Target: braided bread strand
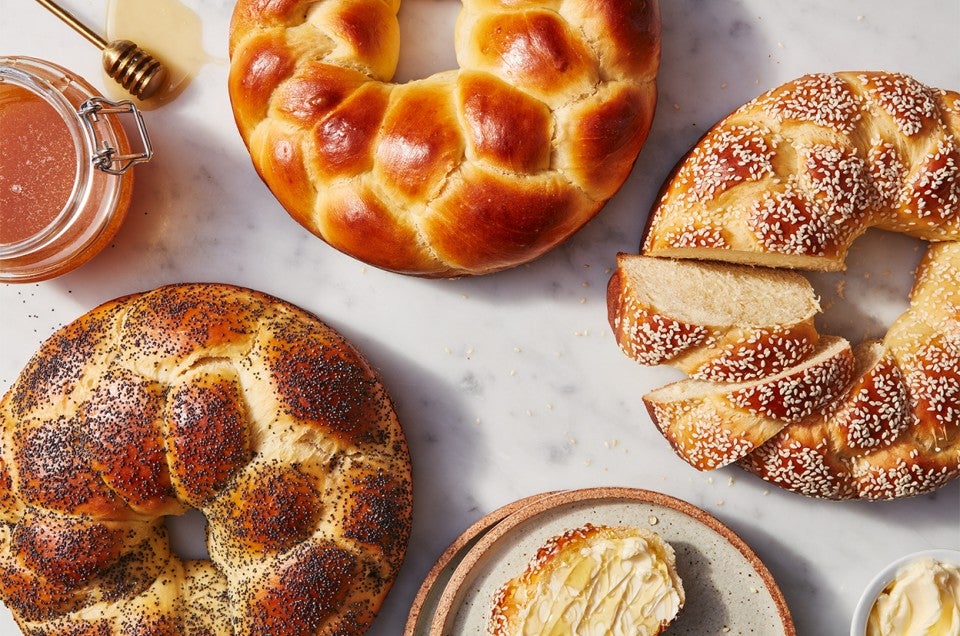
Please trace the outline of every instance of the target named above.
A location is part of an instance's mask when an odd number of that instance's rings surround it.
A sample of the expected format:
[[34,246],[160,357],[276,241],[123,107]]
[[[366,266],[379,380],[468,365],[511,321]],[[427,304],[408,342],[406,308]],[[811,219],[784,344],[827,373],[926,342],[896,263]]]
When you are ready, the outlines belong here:
[[389,83],[397,64],[399,45],[396,0],[281,0],[274,2],[238,1],[231,24],[229,89],[236,121],[257,170],[283,206],[302,225],[340,251],[381,268],[429,277],[488,273],[529,261],[556,245],[585,224],[619,188],[628,175],[650,127],[656,100],[655,77],[659,63],[660,35],[659,9],[655,0],[562,0],[558,2],[489,2],[466,0],[456,26],[456,52],[461,68],[397,86]]
[[[410,529],[411,477],[406,443],[389,398],[375,372],[351,345],[312,315],[270,296],[229,286],[197,284],[166,287],[106,303],[58,331],[44,343],[0,403],[0,595],[26,633],[34,634],[360,634],[370,625],[402,562]],[[183,561],[171,552],[161,517],[198,507],[207,516],[209,561]]]
[[916,495],[932,491],[960,475],[960,243],[949,242],[932,245],[918,268],[917,281],[911,294],[911,308],[894,323],[882,342],[865,343],[858,348],[858,378],[847,390],[844,398],[833,403],[827,410],[803,422],[791,424],[739,463],[746,469],[777,485],[808,495],[836,499],[852,498],[889,499]]
[[643,250],[647,255],[716,260],[815,270],[842,270],[849,244],[871,225],[932,241],[960,241],[960,93],[930,88],[903,74],[876,72],[850,72],[805,76],[774,89],[743,106],[715,126],[680,164],[651,215]]

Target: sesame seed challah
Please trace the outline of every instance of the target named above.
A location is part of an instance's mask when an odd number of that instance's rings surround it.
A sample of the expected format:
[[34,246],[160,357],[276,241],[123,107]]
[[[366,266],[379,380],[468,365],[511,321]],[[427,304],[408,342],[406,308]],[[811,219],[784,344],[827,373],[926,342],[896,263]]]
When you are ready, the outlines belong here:
[[456,54],[461,68],[401,85],[390,84],[398,60],[399,32],[396,16],[400,0],[238,1],[231,22],[229,90],[236,121],[259,174],[293,218],[335,248],[377,267],[430,277],[489,273],[529,261],[556,245],[589,221],[624,182],[646,137],[654,112],[660,47],[660,24],[657,0],[564,0],[554,3],[465,1],[456,26]]
[[[411,475],[406,443],[389,398],[376,373],[348,342],[312,315],[273,297],[231,286],[194,284],[165,287],[105,303],[59,330],[41,346],[0,403],[0,596],[26,634],[271,635],[362,634],[372,621],[404,558],[411,519]],[[162,518],[197,507],[207,516],[209,560],[184,561],[171,551]]]
[[[674,424],[659,422],[680,455],[696,467],[707,470],[738,458],[743,467],[782,487],[817,497],[887,499],[926,493],[960,475],[960,140],[960,93],[930,88],[903,74],[876,72],[852,72],[805,76],[765,93],[718,123],[675,168],[650,216],[642,249],[644,257],[685,259],[685,268],[703,268],[696,280],[710,281],[712,261],[726,261],[761,291],[742,329],[776,323],[779,312],[766,268],[842,269],[850,243],[870,226],[933,241],[918,270],[909,309],[895,322],[882,342],[867,342],[855,348],[856,369],[851,378],[831,387],[836,397],[799,419],[768,412],[749,422],[750,444],[743,444],[743,422],[716,417],[710,406],[734,385],[700,383],[702,397],[686,401]],[[677,320],[649,320],[649,303],[612,301],[608,299],[612,326],[643,323],[646,340],[676,344]],[[679,321],[687,330],[711,332],[704,307],[730,301],[710,297],[715,290],[704,284],[703,294],[686,294],[697,307],[681,313],[700,320]],[[660,265],[660,275],[634,296],[652,298],[656,287],[691,287],[676,265]],[[747,348],[753,356],[782,356],[777,344]],[[796,306],[803,297],[795,290],[781,302]],[[672,395],[669,386],[650,395]],[[755,444],[772,431],[772,437],[757,448]],[[626,275],[618,270],[611,282]]]

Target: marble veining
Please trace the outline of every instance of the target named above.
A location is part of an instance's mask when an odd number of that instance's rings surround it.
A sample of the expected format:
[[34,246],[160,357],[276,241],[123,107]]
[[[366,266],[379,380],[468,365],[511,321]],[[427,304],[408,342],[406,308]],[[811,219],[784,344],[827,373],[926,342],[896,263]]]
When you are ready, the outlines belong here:
[[[274,294],[314,312],[360,347],[384,377],[408,434],[415,470],[415,526],[406,563],[371,635],[398,635],[422,577],[449,542],[480,516],[510,501],[541,491],[608,485],[641,487],[681,498],[712,513],[742,536],[765,562],[783,590],[800,634],[844,635],[861,590],[879,568],[905,553],[926,549],[960,547],[960,482],[917,499],[874,504],[822,502],[781,491],[733,467],[702,475],[677,458],[649,420],[640,398],[645,392],[681,376],[672,369],[639,367],[619,352],[606,322],[605,288],[618,251],[637,251],[648,208],[668,170],[715,121],[761,92],[808,72],[862,69],[901,70],[930,85],[960,90],[960,5],[954,0],[932,0],[907,7],[891,0],[812,1],[764,0],[663,0],[663,58],[657,114],[649,138],[626,185],[593,222],[560,247],[531,264],[484,278],[434,281],[403,277],[366,266],[325,246],[288,217],[256,176],[233,122],[226,90],[226,33],[232,7],[231,0],[183,0],[202,17],[206,52],[213,58],[176,102],[146,114],[158,153],[153,163],[138,168],[133,208],[111,247],[80,270],[44,284],[0,286],[0,385],[5,391],[34,350],[53,330],[107,299],[169,283],[200,280],[234,283]],[[823,320],[847,337],[880,336],[904,305],[920,243],[872,231],[854,246],[849,274],[816,277],[815,284],[832,312]],[[101,86],[98,52],[32,2],[0,0],[1,53],[37,56],[68,67]],[[409,0],[402,11],[401,77],[410,78],[456,66],[452,48],[453,1]],[[103,25],[106,0],[64,0],[88,24]],[[14,622],[0,609],[0,634],[15,633]],[[197,533],[193,522],[182,531]]]

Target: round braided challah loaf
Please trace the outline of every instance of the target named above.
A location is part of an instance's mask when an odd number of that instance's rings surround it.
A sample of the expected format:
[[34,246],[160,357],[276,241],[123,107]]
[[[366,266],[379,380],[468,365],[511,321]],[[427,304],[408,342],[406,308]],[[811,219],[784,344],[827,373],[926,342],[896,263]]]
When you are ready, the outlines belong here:
[[660,20],[656,0],[563,0],[555,3],[465,1],[456,26],[456,54],[461,68],[398,86],[390,83],[399,53],[398,0],[282,0],[271,2],[239,0],[231,24],[229,90],[237,124],[258,172],[286,210],[302,225],[340,251],[381,268],[429,277],[488,273],[529,261],[564,240],[591,218],[624,182],[646,137],[654,113],[660,46]]
[[[392,583],[405,554],[411,519],[411,475],[406,443],[389,398],[376,373],[349,343],[312,315],[267,295],[229,286],[197,284],[166,287],[106,303],[56,332],[29,362],[0,405],[0,595],[27,634],[165,635],[252,634],[266,635],[359,634],[367,629]],[[199,508],[208,519],[208,561],[183,561],[171,552],[162,516]]]
[[[656,421],[683,459],[704,470],[735,461],[773,483],[808,495],[829,498],[888,499],[926,493],[960,475],[960,141],[960,93],[929,88],[904,75],[873,71],[804,76],[766,93],[719,122],[676,167],[650,217],[643,246],[645,256],[691,259],[689,267],[709,267],[700,261],[730,261],[744,288],[764,291],[744,328],[778,324],[770,270],[746,265],[839,271],[852,241],[871,226],[934,241],[918,269],[909,309],[891,328],[883,342],[864,343],[856,349],[856,372],[823,390],[836,397],[803,414],[801,420],[744,410],[727,397],[733,385],[685,382],[653,392]],[[642,324],[644,342],[671,344],[658,362],[676,363],[674,356],[712,344],[678,342],[679,327],[710,333],[707,322],[650,319],[616,315],[638,303],[610,302],[611,325]],[[681,314],[709,319],[718,314],[715,307],[731,301],[706,294],[688,296],[698,307]],[[784,357],[781,344],[745,341],[752,358]],[[789,377],[808,363],[802,362],[772,378]],[[715,415],[720,408],[737,413],[736,421]],[[801,385],[779,388],[796,397]],[[657,285],[671,286],[670,276],[661,276]],[[634,296],[650,297],[652,292],[643,288]],[[759,378],[751,386],[766,386],[770,382]],[[751,371],[769,366],[752,364]]]

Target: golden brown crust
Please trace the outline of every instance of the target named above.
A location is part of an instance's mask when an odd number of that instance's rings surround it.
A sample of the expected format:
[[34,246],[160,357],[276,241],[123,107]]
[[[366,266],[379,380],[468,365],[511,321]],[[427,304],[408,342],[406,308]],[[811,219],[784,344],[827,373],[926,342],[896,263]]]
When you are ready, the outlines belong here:
[[[374,370],[346,340],[308,313],[267,295],[225,285],[169,286],[107,303],[58,331],[40,349],[0,403],[0,595],[28,634],[267,634],[362,633],[373,618],[403,561],[411,518],[411,477],[406,444],[388,395]],[[183,562],[170,552],[161,518],[198,506],[209,521],[209,562]]]
[[457,22],[457,56],[462,68],[397,86],[389,83],[398,59],[397,3],[380,0],[338,0],[318,4],[301,0],[270,2],[239,0],[231,24],[229,89],[236,122],[258,172],[292,217],[335,248],[378,267],[427,277],[488,273],[529,261],[566,238],[594,216],[626,179],[650,128],[656,99],[655,81],[660,55],[660,17],[656,0],[641,0],[519,4],[468,0]]

